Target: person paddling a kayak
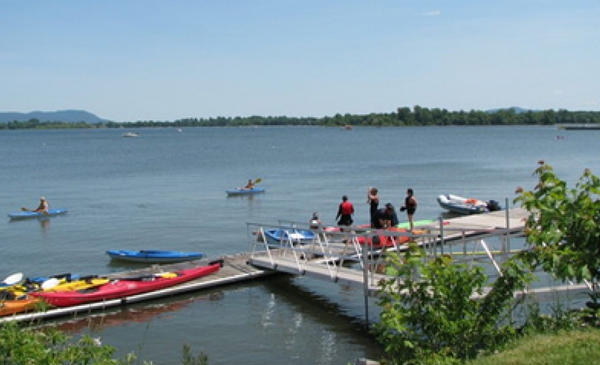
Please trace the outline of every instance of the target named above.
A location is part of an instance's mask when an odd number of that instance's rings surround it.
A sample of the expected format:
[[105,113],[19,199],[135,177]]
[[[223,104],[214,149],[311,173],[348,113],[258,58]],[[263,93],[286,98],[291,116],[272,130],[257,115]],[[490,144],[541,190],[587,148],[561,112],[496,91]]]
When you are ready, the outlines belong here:
[[47,214],[48,212],[49,205],[45,197],[41,197],[39,206],[34,210],[32,211]]
[[252,179],[249,179],[249,180],[247,184],[243,189],[249,190],[254,189],[255,185],[255,184]]

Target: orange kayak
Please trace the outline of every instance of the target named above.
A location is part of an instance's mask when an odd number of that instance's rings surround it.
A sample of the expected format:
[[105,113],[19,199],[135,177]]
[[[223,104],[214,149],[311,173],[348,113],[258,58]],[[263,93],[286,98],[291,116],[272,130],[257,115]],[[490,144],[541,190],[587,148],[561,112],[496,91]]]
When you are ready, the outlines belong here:
[[37,304],[41,299],[29,296],[25,296],[23,299],[5,300],[0,302],[0,316],[10,315],[27,311],[35,309]]

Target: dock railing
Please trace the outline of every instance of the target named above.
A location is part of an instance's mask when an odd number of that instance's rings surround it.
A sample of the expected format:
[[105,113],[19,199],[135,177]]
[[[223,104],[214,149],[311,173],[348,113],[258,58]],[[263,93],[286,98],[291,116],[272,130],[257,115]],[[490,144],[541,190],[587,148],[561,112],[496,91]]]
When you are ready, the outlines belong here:
[[426,250],[428,259],[432,259],[440,255],[452,255],[457,260],[480,264],[484,261],[493,271],[492,276],[501,275],[500,264],[497,258],[514,253],[510,249],[510,240],[516,237],[522,236],[522,231],[509,228],[498,228],[448,227],[441,221],[437,224],[420,227],[412,232],[405,230],[382,230],[360,227],[320,227],[312,230],[307,223],[285,221],[281,221],[273,225],[253,223],[248,223],[248,230],[251,249],[251,263],[263,268],[272,269],[298,275],[310,275],[337,282],[341,281],[362,286],[366,292],[372,293],[378,291],[378,281],[385,277],[385,255],[389,252],[406,250],[409,242],[414,242]]

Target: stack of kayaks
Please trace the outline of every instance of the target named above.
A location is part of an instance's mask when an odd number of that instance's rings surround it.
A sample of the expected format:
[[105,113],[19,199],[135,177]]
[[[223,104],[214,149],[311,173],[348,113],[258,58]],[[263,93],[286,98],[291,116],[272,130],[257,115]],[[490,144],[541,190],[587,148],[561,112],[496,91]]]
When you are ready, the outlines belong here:
[[64,307],[121,298],[168,288],[212,274],[220,270],[223,264],[221,259],[204,266],[197,266],[187,269],[134,276],[120,277],[120,278],[92,276],[83,277],[73,276],[67,274],[47,278],[25,279],[22,273],[17,273],[6,278],[0,285],[0,316],[10,315],[36,309],[43,301],[46,306]]
[[218,261],[205,266],[201,266],[177,271],[145,275],[134,277],[113,278],[107,283],[84,290],[73,290],[52,292],[46,291],[33,292],[31,295],[42,299],[49,304],[58,307],[65,307],[122,298],[154,291],[167,288],[193,280],[216,272],[221,268],[222,262]]
[[24,277],[23,273],[16,273],[8,277],[0,283],[0,316],[12,315],[13,314],[34,309],[40,299],[27,295],[20,286],[24,281]]

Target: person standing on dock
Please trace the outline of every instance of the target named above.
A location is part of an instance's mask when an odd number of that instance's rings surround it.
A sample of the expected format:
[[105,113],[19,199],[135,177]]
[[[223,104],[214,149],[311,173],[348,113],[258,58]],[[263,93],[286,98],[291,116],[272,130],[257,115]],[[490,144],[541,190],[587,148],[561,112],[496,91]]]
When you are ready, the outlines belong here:
[[400,209],[400,211],[407,211],[407,216],[409,223],[411,233],[414,228],[414,214],[417,208],[417,200],[415,196],[414,197],[414,192],[412,188],[408,188],[407,193],[404,204]]
[[353,204],[349,201],[347,195],[342,196],[342,203],[339,204],[338,211],[336,217],[337,222],[339,226],[351,226],[353,222],[353,218],[354,210]]
[[367,202],[370,206],[370,218],[371,228],[376,228],[377,223],[377,219],[376,216],[378,208],[379,200],[378,193],[378,189],[374,187],[370,187],[367,191]]

